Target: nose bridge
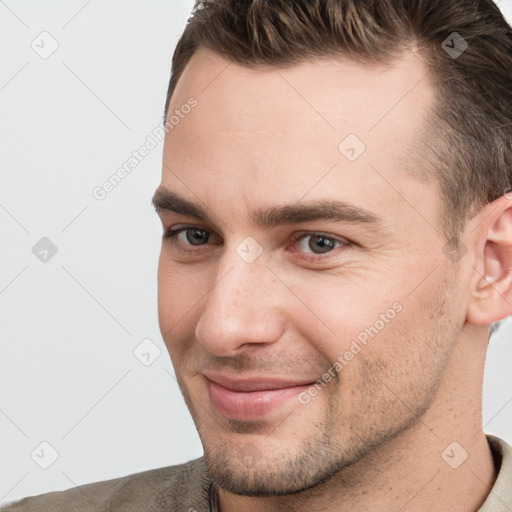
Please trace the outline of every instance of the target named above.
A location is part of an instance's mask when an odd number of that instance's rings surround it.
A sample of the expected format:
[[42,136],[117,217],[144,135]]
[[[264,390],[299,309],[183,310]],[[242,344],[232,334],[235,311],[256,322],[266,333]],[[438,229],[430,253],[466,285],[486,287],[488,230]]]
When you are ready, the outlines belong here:
[[249,343],[267,343],[276,341],[282,336],[284,320],[279,308],[279,282],[267,267],[265,258],[258,258],[249,264],[232,249],[230,254],[226,253],[216,275],[216,280],[205,299],[205,304],[196,328],[196,338],[211,351],[219,355],[228,355],[242,345]]

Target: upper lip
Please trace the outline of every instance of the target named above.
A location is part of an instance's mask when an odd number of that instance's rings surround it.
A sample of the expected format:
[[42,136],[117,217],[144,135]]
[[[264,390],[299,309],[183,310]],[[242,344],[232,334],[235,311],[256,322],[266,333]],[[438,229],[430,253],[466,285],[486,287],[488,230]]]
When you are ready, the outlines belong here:
[[241,376],[235,377],[213,372],[203,372],[203,375],[208,379],[217,383],[224,387],[233,391],[246,392],[279,389],[306,385],[315,382],[315,380],[307,379],[303,380],[297,379],[282,378],[261,376],[245,377]]

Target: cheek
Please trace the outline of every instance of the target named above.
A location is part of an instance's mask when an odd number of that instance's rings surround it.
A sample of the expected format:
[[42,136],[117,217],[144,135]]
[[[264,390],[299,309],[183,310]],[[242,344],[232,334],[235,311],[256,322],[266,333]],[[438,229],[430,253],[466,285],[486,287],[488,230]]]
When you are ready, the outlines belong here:
[[454,316],[449,299],[453,284],[446,276],[441,265],[435,266],[435,261],[411,261],[404,258],[393,265],[381,265],[379,269],[370,269],[343,276],[325,276],[315,284],[316,293],[307,292],[308,287],[304,285],[298,293],[303,294],[304,302],[310,304],[320,320],[307,332],[314,337],[315,330],[322,326],[322,332],[329,334],[322,342],[332,361],[342,352],[350,350],[354,341],[363,346],[374,340],[380,340],[395,332],[393,343],[407,345],[407,333],[419,333],[428,338],[431,331],[438,329],[436,322],[441,317]]
[[373,340],[382,337],[382,333],[390,330],[394,324],[400,321],[399,317],[404,314],[403,294],[398,290],[392,290],[390,286],[383,286],[381,290],[376,288],[369,278],[356,279],[346,276],[324,276],[316,282],[312,281],[294,287],[294,291],[308,307],[297,307],[289,310],[293,318],[292,322],[300,332],[301,336],[315,346],[315,348],[333,362],[349,351],[346,358],[350,359]]
[[200,299],[206,292],[205,286],[201,286],[202,281],[197,272],[193,274],[176,266],[170,265],[166,260],[165,256],[161,256],[158,269],[158,311],[160,328],[165,342],[180,336],[180,333],[185,332],[187,325],[189,326],[194,312],[194,306],[197,306]]
[[[458,330],[455,310],[452,306],[454,300],[451,296],[452,285],[439,275],[433,276],[429,286],[414,291],[402,297],[393,318],[381,329],[382,324],[375,321],[371,330],[376,336],[369,336],[367,344],[361,354],[368,367],[373,367],[373,373],[377,374],[379,368],[383,380],[388,381],[388,387],[397,393],[418,390],[422,387],[426,389],[432,386],[434,381],[438,380],[447,363],[458,338]],[[388,314],[380,317],[393,316]],[[369,334],[369,330],[363,331]]]

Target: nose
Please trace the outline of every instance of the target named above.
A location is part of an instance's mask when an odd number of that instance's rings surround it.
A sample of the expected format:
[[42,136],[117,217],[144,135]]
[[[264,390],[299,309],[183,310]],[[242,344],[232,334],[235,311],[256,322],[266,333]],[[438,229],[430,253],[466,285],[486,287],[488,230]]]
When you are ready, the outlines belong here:
[[283,311],[285,298],[283,294],[284,286],[267,266],[265,258],[260,258],[250,264],[243,261],[233,250],[231,256],[224,258],[224,263],[216,274],[216,281],[205,299],[206,303],[195,329],[196,340],[201,343],[212,353],[219,356],[235,355],[243,347],[273,343],[281,338],[285,330],[285,317]]

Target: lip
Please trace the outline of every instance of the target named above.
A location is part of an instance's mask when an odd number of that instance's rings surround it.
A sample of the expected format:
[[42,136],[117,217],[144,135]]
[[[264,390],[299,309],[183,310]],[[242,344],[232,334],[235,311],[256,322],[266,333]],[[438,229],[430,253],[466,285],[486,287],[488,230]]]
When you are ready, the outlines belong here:
[[310,387],[316,381],[304,380],[294,380],[268,377],[236,378],[222,374],[204,373],[210,399],[216,410],[222,415],[231,419],[246,420],[254,420],[259,419],[284,406],[288,402],[295,398],[302,392]]

